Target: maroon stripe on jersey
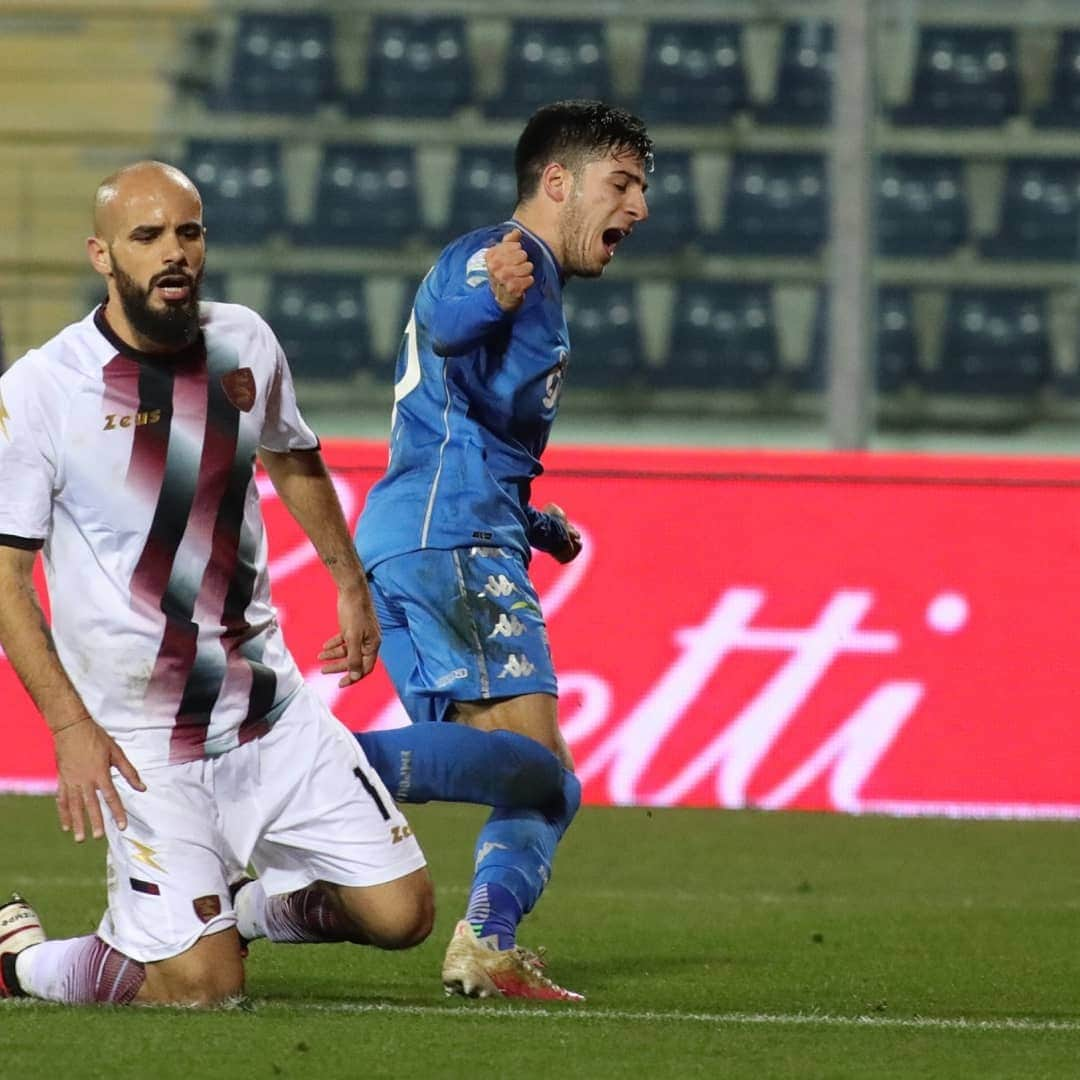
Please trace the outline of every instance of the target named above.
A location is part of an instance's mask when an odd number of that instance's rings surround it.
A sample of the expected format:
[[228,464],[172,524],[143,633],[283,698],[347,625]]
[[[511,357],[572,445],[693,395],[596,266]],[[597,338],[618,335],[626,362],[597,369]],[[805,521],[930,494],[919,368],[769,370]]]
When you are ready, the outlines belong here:
[[130,587],[133,601],[160,610],[183,527],[174,511],[165,477],[173,415],[173,378],[171,370],[136,365],[139,369],[138,390],[138,408],[140,412],[161,414],[158,422],[135,427],[126,481],[146,501],[154,500],[155,510],[143,550],[133,572]]
[[177,553],[186,530],[195,491],[197,471],[196,446],[205,417],[206,371],[201,354],[180,361],[156,363],[145,362],[139,365],[139,411],[157,419],[136,428],[128,471],[128,483],[145,497],[156,499],[152,524],[130,583],[132,604],[136,607],[165,614],[165,624],[147,696],[155,706],[173,713],[195,658],[197,629],[191,620],[194,599],[193,590],[172,580]]
[[[240,413],[227,399],[221,381],[220,361],[208,356],[205,421],[201,457],[188,531],[192,541],[208,552],[208,559],[192,607],[193,626],[210,624],[220,618],[221,604],[236,565],[246,483],[237,492],[236,474],[252,478],[251,450],[239,447]],[[170,761],[183,761],[202,756],[213,709],[220,694],[227,668],[218,652],[206,658],[195,658],[187,673],[170,742]]]
[[[209,376],[207,418],[199,487],[192,524],[208,539],[209,556],[196,603],[196,622],[203,626],[218,625],[223,629],[219,651],[201,653],[187,679],[170,749],[171,760],[187,760],[202,753],[212,713],[227,680],[236,690],[243,686],[242,674],[251,687],[244,725],[250,722],[252,709],[260,710],[253,734],[260,734],[269,727],[263,721],[275,698],[276,677],[270,669],[258,671],[246,656],[252,630],[244,615],[254,595],[256,544],[243,527],[248,494],[253,478],[256,432],[241,425],[241,414],[225,393],[222,378],[237,368],[236,354],[211,353],[208,357]],[[247,741],[246,731],[241,730],[240,741]]]
[[103,372],[104,391],[102,405],[102,428],[110,430],[118,426],[117,421],[118,417],[135,415],[139,410],[139,382],[140,368],[136,361],[124,355],[116,354],[104,365]]

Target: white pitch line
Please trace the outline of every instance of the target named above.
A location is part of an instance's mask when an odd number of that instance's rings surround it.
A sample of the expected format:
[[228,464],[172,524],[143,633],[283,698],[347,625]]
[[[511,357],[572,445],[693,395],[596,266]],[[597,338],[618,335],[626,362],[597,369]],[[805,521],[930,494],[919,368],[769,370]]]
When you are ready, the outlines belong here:
[[483,1005],[437,1006],[335,1002],[268,1001],[255,999],[252,1003],[256,1011],[262,1009],[353,1014],[378,1014],[424,1016],[480,1016],[486,1019],[515,1020],[553,1020],[588,1023],[598,1021],[658,1023],[683,1022],[721,1026],[753,1025],[842,1027],[982,1031],[1080,1032],[1080,1020],[1040,1020],[1017,1018],[1003,1018],[988,1020],[930,1017],[890,1017],[875,1015],[847,1016],[807,1013],[781,1014],[759,1013],[712,1013],[662,1012],[598,1009],[583,1005],[552,1008]]
[[[888,1017],[877,1015],[845,1016],[809,1013],[780,1014],[760,1013],[717,1013],[667,1012],[597,1009],[584,1005],[570,1005],[554,1008],[471,1004],[449,1005],[405,1005],[388,1003],[336,1002],[312,1002],[256,999],[235,1000],[210,1011],[262,1011],[362,1015],[390,1015],[459,1018],[470,1016],[496,1020],[565,1021],[583,1023],[610,1022],[628,1022],[656,1024],[689,1023],[716,1026],[787,1026],[902,1029],[989,1032],[1080,1033],[1080,1020],[1040,1020],[1005,1017],[993,1020],[931,1017]],[[0,1000],[0,1011],[46,1005],[57,1008],[61,1006],[30,998]],[[158,1006],[167,1011],[178,1008],[188,1012],[191,1006]]]

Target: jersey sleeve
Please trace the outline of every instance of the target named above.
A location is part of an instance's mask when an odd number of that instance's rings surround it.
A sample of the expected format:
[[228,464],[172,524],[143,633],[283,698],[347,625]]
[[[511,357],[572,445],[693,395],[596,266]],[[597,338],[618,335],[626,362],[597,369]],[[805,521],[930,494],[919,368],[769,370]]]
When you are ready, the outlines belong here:
[[543,552],[552,553],[560,551],[569,545],[570,539],[567,529],[561,520],[528,504],[524,508],[527,524],[527,539],[532,547]]
[[41,547],[51,528],[53,493],[57,486],[59,459],[55,439],[62,417],[56,395],[47,393],[42,376],[42,359],[30,352],[0,377],[0,544],[31,549]]
[[504,311],[497,303],[491,286],[485,257],[488,246],[478,236],[473,246],[456,250],[451,248],[442,256],[430,286],[434,302],[430,310],[429,320],[432,348],[436,355],[447,357],[460,356],[475,349],[492,334],[502,330],[517,313]]
[[274,372],[270,384],[264,423],[259,444],[270,451],[281,452],[318,449],[320,445],[318,438],[302,417],[296,398],[291,372],[283,349],[270,329],[264,323],[264,331],[275,358]]

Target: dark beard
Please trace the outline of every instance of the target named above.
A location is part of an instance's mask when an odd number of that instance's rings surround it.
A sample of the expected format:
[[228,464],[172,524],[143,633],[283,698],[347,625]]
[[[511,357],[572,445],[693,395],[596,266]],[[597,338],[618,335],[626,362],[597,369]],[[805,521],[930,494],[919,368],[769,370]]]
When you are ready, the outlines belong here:
[[150,308],[149,300],[155,281],[163,277],[185,272],[173,269],[157,274],[145,290],[119,267],[114,258],[113,273],[124,314],[132,328],[143,338],[165,349],[178,349],[190,344],[197,338],[199,331],[199,289],[202,278],[201,272],[195,277],[185,273],[191,283],[190,295],[183,303],[169,304],[161,311]]

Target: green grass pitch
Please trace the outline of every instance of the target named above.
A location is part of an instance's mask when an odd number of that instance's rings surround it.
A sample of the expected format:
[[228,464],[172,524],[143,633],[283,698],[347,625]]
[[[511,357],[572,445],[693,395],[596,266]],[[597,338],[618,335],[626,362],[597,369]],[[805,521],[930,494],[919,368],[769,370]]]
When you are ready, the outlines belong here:
[[[444,999],[438,977],[443,948],[465,902],[473,837],[483,815],[476,808],[431,806],[410,808],[438,887],[437,929],[426,945],[405,954],[387,954],[346,946],[253,946],[248,969],[248,1007],[215,1011],[73,1008],[26,1002],[0,1002],[0,1076],[7,1078],[175,1078],[570,1077],[937,1078],[1075,1077],[1080,1075],[1080,830],[1076,824],[897,820],[826,815],[584,808],[563,844],[552,886],[523,929],[522,943],[548,946],[552,974],[589,998],[580,1006]],[[103,902],[103,848],[99,843],[77,847],[58,831],[51,799],[0,797],[0,888],[22,890],[39,909],[51,936],[72,936],[95,927]]]

